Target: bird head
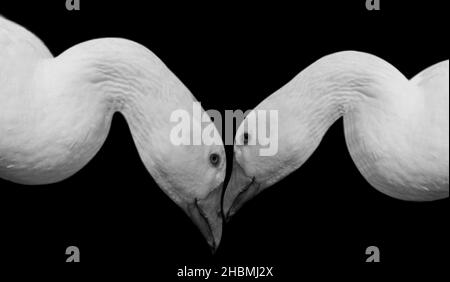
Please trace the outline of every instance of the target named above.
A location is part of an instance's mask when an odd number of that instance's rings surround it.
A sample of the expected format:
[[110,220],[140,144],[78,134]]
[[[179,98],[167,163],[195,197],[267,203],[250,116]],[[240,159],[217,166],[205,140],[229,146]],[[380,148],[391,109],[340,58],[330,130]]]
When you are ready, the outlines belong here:
[[[213,252],[218,248],[222,234],[222,215],[221,202],[226,166],[226,157],[222,140],[213,123],[209,122],[207,126],[214,131],[214,142],[203,142],[199,144],[178,144],[171,139],[167,140],[170,133],[154,135],[151,141],[153,145],[147,147],[151,149],[151,157],[143,162],[164,192],[187,214],[205,237]],[[194,133],[191,127],[186,135],[192,137]],[[199,125],[194,119],[193,123]],[[146,154],[143,153],[145,159]]]
[[310,153],[308,142],[310,142],[310,135],[307,125],[298,120],[294,122],[298,114],[292,112],[286,99],[275,95],[267,99],[249,113],[237,130],[235,139],[233,168],[230,180],[225,191],[223,205],[224,213],[227,220],[231,218],[244,204],[265,189],[282,179],[301,165]]
[[225,155],[223,147],[217,146],[184,146],[176,148],[165,158],[163,162],[157,165],[157,178],[161,181],[160,185],[163,189],[186,213],[197,226],[207,241],[213,251],[215,251],[220,243],[222,232],[222,220],[221,201],[225,174],[226,162]]

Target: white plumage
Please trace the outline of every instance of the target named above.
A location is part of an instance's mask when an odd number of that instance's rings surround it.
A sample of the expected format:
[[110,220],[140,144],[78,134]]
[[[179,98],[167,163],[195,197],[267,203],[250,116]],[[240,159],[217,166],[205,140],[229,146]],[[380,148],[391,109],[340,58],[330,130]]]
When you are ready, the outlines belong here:
[[[179,206],[183,208],[199,227],[214,249],[219,245],[222,228],[220,210],[221,189],[225,174],[225,154],[221,140],[217,140],[216,145],[186,146],[174,146],[170,140],[170,132],[174,124],[170,122],[170,115],[175,110],[184,110],[192,115],[192,105],[195,99],[189,91],[155,55],[143,46],[129,40],[109,38],[93,40],[76,45],[55,58],[38,38],[20,26],[0,17],[0,177],[18,183],[31,185],[53,183],[66,179],[82,168],[99,150],[108,134],[112,116],[116,112],[122,113],[128,122],[138,151],[145,166],[161,187]],[[211,153],[219,156],[221,163],[213,165],[209,162]]]
[[[319,60],[300,73],[291,81],[258,105],[255,110],[278,110],[279,115],[278,132],[278,153],[273,156],[262,156],[258,154],[260,146],[242,145],[235,145],[235,159],[232,177],[225,194],[224,209],[226,213],[233,214],[245,202],[264,189],[272,185],[302,165],[315,150],[327,130],[339,117],[343,116],[347,146],[358,169],[369,183],[382,192],[397,199],[420,201],[434,200],[449,197],[449,60],[434,65],[422,72],[411,80],[406,79],[397,69],[385,61],[375,56],[359,52],[348,51],[332,54]],[[257,136],[257,132],[248,131],[244,129],[245,120],[237,131],[236,140],[242,139],[245,131],[250,138]]]

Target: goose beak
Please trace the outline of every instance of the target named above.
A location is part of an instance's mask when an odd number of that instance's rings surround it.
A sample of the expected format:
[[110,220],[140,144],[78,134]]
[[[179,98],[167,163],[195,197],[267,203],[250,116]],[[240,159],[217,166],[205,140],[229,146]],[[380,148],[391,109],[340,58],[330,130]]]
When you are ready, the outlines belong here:
[[215,253],[220,243],[222,234],[222,221],[221,200],[223,187],[223,183],[217,187],[210,192],[205,198],[201,199],[195,199],[193,203],[189,204],[187,210],[188,214],[192,220],[198,227],[203,235],[206,239],[210,247],[213,254]]
[[259,184],[255,181],[255,177],[251,177],[247,176],[242,168],[234,158],[233,165],[233,169],[230,180],[228,184],[225,192],[224,201],[224,207],[225,221],[228,222],[235,213],[242,207],[244,203],[253,198],[259,191]]

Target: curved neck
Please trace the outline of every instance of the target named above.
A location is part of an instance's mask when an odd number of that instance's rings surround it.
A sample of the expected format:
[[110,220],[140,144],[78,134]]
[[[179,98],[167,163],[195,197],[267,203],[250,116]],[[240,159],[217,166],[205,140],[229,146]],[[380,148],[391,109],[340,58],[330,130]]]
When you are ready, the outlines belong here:
[[[101,39],[85,42],[71,48],[54,59],[47,59],[37,68],[35,80],[38,88],[34,95],[39,95],[32,105],[45,121],[37,119],[35,124],[44,127],[48,119],[57,133],[66,132],[78,140],[73,141],[82,151],[92,147],[99,149],[107,135],[113,113],[120,112],[125,116],[142,161],[151,174],[158,180],[157,164],[167,162],[166,158],[173,149],[170,142],[170,131],[174,125],[170,119],[172,111],[182,109],[190,113],[195,99],[189,91],[175,76],[151,51],[136,43],[122,39]],[[84,157],[80,157],[80,167],[97,152],[89,151]],[[53,107],[44,113],[43,109]],[[89,146],[82,145],[89,142]]]
[[[122,39],[101,39],[83,43],[72,48],[60,55],[56,60],[61,62],[63,66],[70,65],[76,73],[71,79],[81,79],[83,86],[93,91],[84,95],[100,95],[99,99],[106,103],[109,111],[123,113],[130,123],[131,129],[136,136],[146,138],[155,130],[159,130],[170,122],[170,113],[175,109],[184,109],[196,100],[187,89],[154,54],[144,47],[134,42]],[[136,126],[136,123],[148,123],[148,126]],[[140,132],[141,129],[148,129],[148,132]]]
[[[260,104],[257,109],[274,109],[279,111],[279,153],[288,162],[282,165],[283,169],[276,178],[281,178],[300,166],[307,160],[317,147],[328,129],[339,117],[359,115],[360,112],[365,112],[365,117],[370,116],[370,110],[377,117],[376,111],[391,111],[386,105],[395,106],[396,101],[403,92],[395,88],[401,81],[408,82],[405,78],[395,67],[376,57],[368,54],[355,52],[342,52],[327,56],[312,64],[298,75],[291,81]],[[367,121],[363,118],[358,120],[362,122]]]
[[362,53],[352,52],[343,52],[324,57],[306,69],[295,79],[298,86],[300,86],[297,104],[302,115],[307,118],[308,128],[311,132],[313,138],[320,140],[328,129],[338,118],[361,108],[362,105],[372,104],[376,101],[381,102],[387,99],[391,100],[393,95],[397,95],[390,86],[390,81],[406,80],[402,74],[395,68],[386,62],[374,56]]

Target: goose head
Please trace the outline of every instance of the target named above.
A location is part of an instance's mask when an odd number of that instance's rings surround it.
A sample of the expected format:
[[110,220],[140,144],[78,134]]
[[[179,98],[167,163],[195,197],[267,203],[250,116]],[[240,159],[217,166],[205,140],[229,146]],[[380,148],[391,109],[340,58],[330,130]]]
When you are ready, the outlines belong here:
[[[296,169],[302,161],[304,157],[302,153],[302,146],[306,146],[306,143],[301,142],[303,136],[288,125],[284,125],[278,122],[278,119],[284,120],[286,112],[280,111],[270,111],[276,108],[273,103],[278,103],[272,100],[269,104],[265,101],[250,112],[236,131],[232,174],[225,192],[224,201],[224,212],[226,219],[230,219],[244,204],[265,189],[271,186]],[[269,137],[265,142],[261,142],[260,137],[260,132],[262,128],[264,129],[262,134]],[[261,119],[259,113],[267,114],[268,118]],[[258,126],[253,128],[254,120]]]
[[[229,218],[247,201],[268,187],[276,183],[302,165],[316,149],[327,130],[338,118],[343,117],[346,141],[350,154],[358,169],[367,181],[375,188],[385,194],[398,199],[412,201],[428,201],[448,198],[449,192],[449,65],[448,60],[433,65],[410,80],[406,79],[396,68],[378,57],[362,52],[346,51],[325,56],[308,67],[280,89],[260,103],[243,121],[236,133],[232,175],[224,195],[224,214]],[[276,136],[273,141],[277,141],[277,151],[271,155],[261,154],[266,148],[254,140],[266,135],[267,129]],[[266,113],[270,110],[278,112],[277,122],[272,122],[255,114],[262,111]]]
[[[144,46],[129,40],[114,38],[96,39],[76,45],[55,58],[41,41],[26,29],[12,22],[0,17],[0,178],[24,185],[40,185],[60,182],[82,169],[99,151],[107,137],[114,112],[122,114],[126,119],[139,154],[144,165],[160,187],[177,205],[181,207],[198,227],[214,251],[219,246],[222,230],[221,203],[223,181],[225,176],[226,160],[221,137],[207,114],[200,107],[201,119],[194,114],[194,106],[197,102],[193,95],[163,63],[160,59]],[[195,145],[174,142],[172,133],[179,124],[173,117],[173,112],[182,111],[188,119],[183,136],[194,136],[194,128],[205,129],[214,136],[212,140]]]
[[[151,174],[162,189],[172,200],[180,206],[198,227],[210,246],[212,251],[215,252],[219,245],[222,233],[222,215],[221,202],[226,166],[226,157],[220,136],[217,140],[217,145],[173,145],[170,140],[163,143],[165,148],[161,148],[152,152],[150,164],[146,165]],[[211,122],[210,126],[214,126]]]

